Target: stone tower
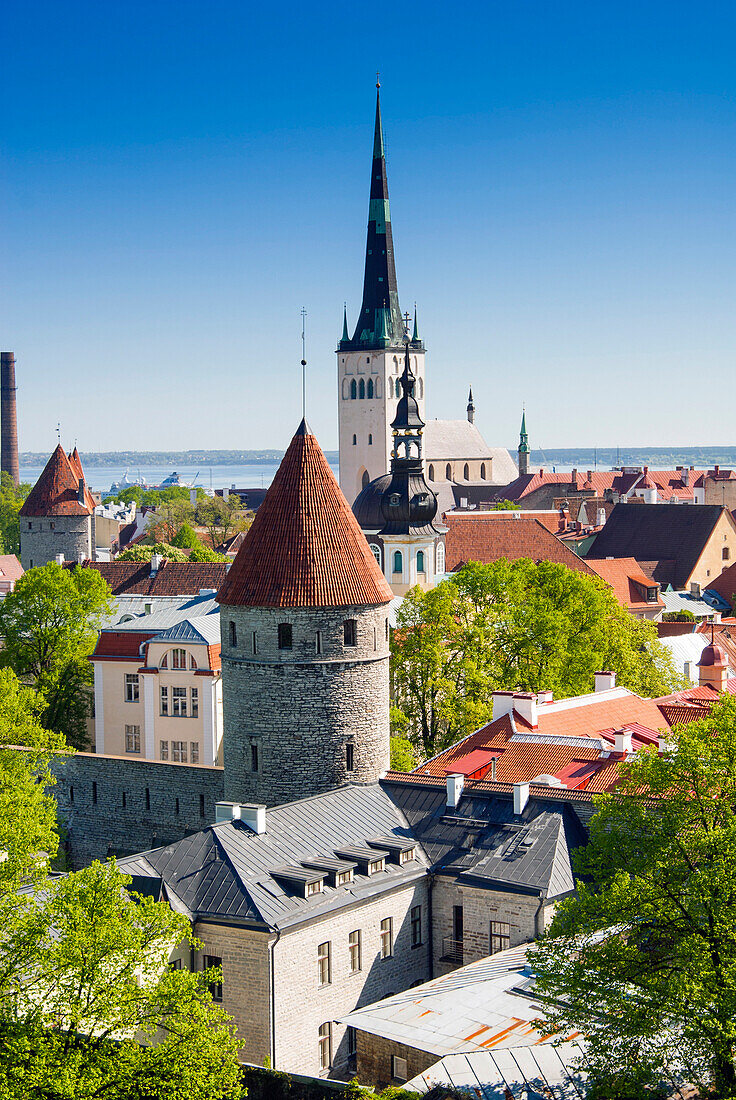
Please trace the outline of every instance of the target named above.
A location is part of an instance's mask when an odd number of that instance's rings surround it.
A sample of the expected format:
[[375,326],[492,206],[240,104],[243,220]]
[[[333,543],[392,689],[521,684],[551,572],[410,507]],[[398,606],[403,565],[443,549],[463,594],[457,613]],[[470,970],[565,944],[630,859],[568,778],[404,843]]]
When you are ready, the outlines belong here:
[[528,474],[529,470],[529,464],[530,450],[525,421],[525,410],[523,410],[518,451],[518,471],[520,476]]
[[75,561],[94,558],[94,500],[89,492],[77,448],[68,456],[59,443],[34,487],[20,509],[20,529],[21,563],[24,569],[41,566],[61,555],[67,560]]
[[[364,279],[362,304],[353,335],[349,337],[347,312],[344,317],[343,333],[337,349],[340,485],[350,503],[371,480],[389,471],[392,445],[391,425],[400,395],[399,384],[407,329],[400,310],[395,265],[379,92],[377,91],[375,125]],[[424,345],[419,337],[415,312],[413,332],[410,341],[411,367],[416,380],[416,397],[423,412],[424,407]]]
[[221,607],[225,799],[275,805],[350,783],[374,783],[389,764],[388,605],[393,596],[314,436],[302,420],[218,596]]

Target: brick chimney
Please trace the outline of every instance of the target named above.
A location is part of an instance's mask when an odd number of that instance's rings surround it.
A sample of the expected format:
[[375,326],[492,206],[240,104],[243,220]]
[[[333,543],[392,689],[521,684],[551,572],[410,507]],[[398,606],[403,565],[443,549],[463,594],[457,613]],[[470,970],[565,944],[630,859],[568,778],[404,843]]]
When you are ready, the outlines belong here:
[[16,389],[15,374],[15,358],[13,352],[0,352],[0,469],[8,473],[17,486],[19,482],[19,461],[17,427]]

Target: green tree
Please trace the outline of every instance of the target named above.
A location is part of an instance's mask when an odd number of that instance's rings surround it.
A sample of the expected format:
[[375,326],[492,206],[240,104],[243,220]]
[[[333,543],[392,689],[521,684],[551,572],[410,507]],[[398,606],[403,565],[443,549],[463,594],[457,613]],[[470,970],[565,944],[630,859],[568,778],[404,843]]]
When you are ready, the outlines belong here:
[[240,498],[231,494],[227,499],[219,496],[208,497],[198,503],[196,510],[195,517],[198,524],[207,530],[213,550],[221,545],[232,535],[249,527],[253,517],[252,513],[243,512]]
[[156,508],[153,523],[149,528],[157,540],[172,545],[181,527],[185,525],[190,525],[194,517],[194,508],[188,499],[176,498],[171,500],[163,500]]
[[493,689],[551,690],[561,698],[591,691],[594,672],[603,668],[617,671],[619,683],[644,696],[662,695],[682,685],[668,650],[658,641],[655,627],[647,621],[634,619],[619,604],[602,579],[553,563],[502,559],[490,565],[471,563],[431,591],[411,590],[402,602],[392,640],[392,683],[395,706],[406,716],[410,735],[424,756],[432,755],[479,725],[490,716]]
[[544,1007],[545,1029],[580,1030],[586,1037],[588,1061],[598,1079],[642,1085],[669,1078],[678,1070],[716,1099],[736,1096],[736,745],[736,699],[724,696],[708,718],[677,728],[666,751],[641,750],[622,767],[622,780],[613,793],[597,797],[589,844],[577,854],[577,873],[582,876],[576,895],[561,901],[551,926],[534,953],[536,995]]
[[154,554],[158,555],[167,560],[177,562],[184,562],[189,560],[183,550],[165,543],[158,542],[151,545],[137,544],[128,548],[118,555],[116,561],[148,562]]
[[109,586],[97,570],[80,568],[67,569],[54,562],[26,572],[17,582],[14,591],[6,596],[0,607],[0,633],[4,644],[0,656],[4,665],[12,669],[23,682],[34,687],[45,702],[40,721],[46,729],[58,731],[74,746],[87,747],[86,723],[91,707],[92,668],[86,658],[93,650],[103,616],[112,612],[113,604]]
[[19,511],[31,488],[29,484],[22,484],[16,487],[12,477],[5,471],[1,471],[0,476],[0,553],[20,554],[20,538]]
[[392,736],[390,740],[390,764],[391,770],[408,773],[412,771],[416,766],[417,762],[415,749],[411,742],[408,738],[402,737]]
[[226,555],[218,553],[201,544],[192,550],[189,556],[189,561],[197,563],[200,562],[226,562],[230,560]]
[[189,523],[183,523],[177,532],[170,544],[182,549],[194,549],[202,545],[194,530]]

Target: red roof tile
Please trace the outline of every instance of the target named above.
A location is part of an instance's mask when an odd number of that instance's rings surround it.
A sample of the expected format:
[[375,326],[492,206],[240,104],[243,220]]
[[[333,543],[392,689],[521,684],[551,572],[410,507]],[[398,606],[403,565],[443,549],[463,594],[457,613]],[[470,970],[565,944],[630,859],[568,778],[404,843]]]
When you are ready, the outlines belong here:
[[379,605],[389,603],[393,595],[344,496],[340,489],[316,439],[302,421],[217,596],[222,604],[258,607],[342,607]]
[[[114,595],[187,596],[197,596],[202,589],[216,591],[224,580],[229,563],[212,563],[172,562],[164,560],[152,577],[150,562],[140,563],[123,561],[105,562],[94,562],[86,560],[81,567],[96,569],[108,583]],[[65,568],[77,568],[76,563],[66,563]]]
[[619,603],[628,610],[637,611],[646,609],[651,610],[664,606],[664,602],[658,592],[656,600],[650,603],[646,598],[646,590],[655,585],[632,556],[608,559],[586,559],[589,565],[612,589]]
[[470,561],[489,564],[501,559],[513,560],[529,558],[536,562],[549,561],[563,564],[572,569],[591,574],[590,566],[535,518],[517,512],[513,518],[491,512],[478,512],[472,515],[449,512],[445,514],[444,521],[448,529],[445,539],[447,570],[451,571]]
[[153,637],[155,632],[112,631],[104,630],[100,632],[94,652],[91,659],[112,657],[119,658],[136,658],[140,661],[140,647],[142,643]]
[[91,515],[94,510],[94,503],[85,485],[84,492],[84,503],[79,503],[79,480],[84,477],[78,455],[74,466],[59,443],[48,461],[38,480],[20,509],[20,515],[33,517]]
[[23,575],[24,571],[17,557],[11,553],[7,555],[0,555],[0,579],[7,581],[17,581]]

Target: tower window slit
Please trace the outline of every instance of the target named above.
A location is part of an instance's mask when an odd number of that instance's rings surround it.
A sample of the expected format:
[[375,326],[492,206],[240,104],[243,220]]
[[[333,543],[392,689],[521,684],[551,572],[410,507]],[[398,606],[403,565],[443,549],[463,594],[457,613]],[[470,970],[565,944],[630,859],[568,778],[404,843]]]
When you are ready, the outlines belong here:
[[278,626],[278,649],[292,649],[293,643],[293,633],[292,624],[288,623],[280,623]]
[[344,620],[344,642],[345,646],[357,646],[357,620],[353,619]]

